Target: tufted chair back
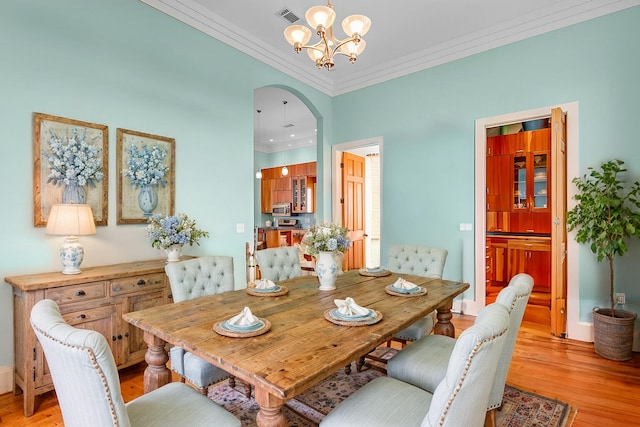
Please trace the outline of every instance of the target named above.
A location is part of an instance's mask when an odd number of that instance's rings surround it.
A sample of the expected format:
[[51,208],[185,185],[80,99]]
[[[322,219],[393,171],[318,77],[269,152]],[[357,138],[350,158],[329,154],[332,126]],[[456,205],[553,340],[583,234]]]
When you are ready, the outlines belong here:
[[283,247],[264,249],[255,252],[257,263],[260,269],[261,278],[271,280],[275,282],[301,276],[302,272],[300,264],[299,251],[295,246],[283,246]]
[[442,278],[445,263],[448,253],[446,249],[415,245],[393,245],[389,247],[387,268],[390,272],[409,274],[425,277],[429,277]]
[[233,258],[230,256],[205,256],[183,261],[169,263],[165,266],[165,270],[170,282],[171,289],[174,301],[179,302],[196,298],[203,296],[217,294],[234,290],[234,277]]

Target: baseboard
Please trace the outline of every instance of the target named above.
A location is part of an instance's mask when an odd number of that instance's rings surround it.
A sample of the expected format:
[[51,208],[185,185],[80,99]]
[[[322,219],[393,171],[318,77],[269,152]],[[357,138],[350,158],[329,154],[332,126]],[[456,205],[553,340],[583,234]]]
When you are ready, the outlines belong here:
[[14,370],[13,366],[0,366],[0,395],[8,392],[13,391],[13,382],[14,384],[13,376]]

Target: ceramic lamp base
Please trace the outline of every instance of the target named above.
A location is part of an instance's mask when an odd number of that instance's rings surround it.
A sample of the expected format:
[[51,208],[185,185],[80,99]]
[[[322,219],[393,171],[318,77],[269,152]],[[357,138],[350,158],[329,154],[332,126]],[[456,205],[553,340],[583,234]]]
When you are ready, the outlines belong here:
[[64,267],[62,271],[63,274],[78,274],[82,271],[79,268],[83,260],[84,252],[82,245],[78,242],[78,238],[75,236],[67,236],[60,248],[59,253],[61,262]]

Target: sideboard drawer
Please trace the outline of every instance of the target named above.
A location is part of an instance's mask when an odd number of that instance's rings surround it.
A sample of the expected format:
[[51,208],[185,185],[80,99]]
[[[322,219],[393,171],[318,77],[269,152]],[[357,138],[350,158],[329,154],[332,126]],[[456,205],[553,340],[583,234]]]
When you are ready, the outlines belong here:
[[105,306],[63,314],[62,316],[68,324],[77,327],[82,324],[89,324],[106,318],[110,318],[115,312],[115,305],[107,305]]
[[157,274],[152,274],[112,280],[110,286],[112,296],[141,291],[141,290],[157,288],[159,289],[164,286],[164,278],[165,276],[162,272]]
[[86,283],[77,285],[73,285],[49,289],[45,290],[45,298],[54,300],[59,305],[96,299],[106,297],[106,289],[105,282],[100,282]]

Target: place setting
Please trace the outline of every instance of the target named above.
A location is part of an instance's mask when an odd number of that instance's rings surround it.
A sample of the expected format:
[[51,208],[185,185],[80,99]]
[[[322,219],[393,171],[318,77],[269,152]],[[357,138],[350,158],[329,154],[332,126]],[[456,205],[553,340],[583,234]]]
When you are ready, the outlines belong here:
[[369,267],[363,268],[359,270],[359,274],[363,276],[380,277],[391,275],[391,272],[388,270],[379,266],[375,266],[377,267]]
[[343,326],[362,326],[375,324],[382,320],[383,315],[379,311],[363,307],[357,304],[351,297],[347,297],[345,300],[338,299],[334,299],[335,308],[328,309],[324,313],[324,318],[335,324]]
[[270,330],[271,324],[267,319],[259,318],[252,313],[249,307],[244,307],[244,309],[238,314],[229,319],[214,324],[213,329],[218,334],[229,337],[252,337],[264,334]]
[[250,282],[247,286],[246,291],[249,295],[256,296],[260,296],[273,297],[280,296],[284,295],[288,293],[288,288],[285,286],[279,285],[268,279],[259,279],[254,282]]
[[398,278],[394,283],[386,286],[384,291],[388,294],[395,296],[408,297],[421,296],[427,294],[427,289],[421,286],[419,286],[402,278]]

